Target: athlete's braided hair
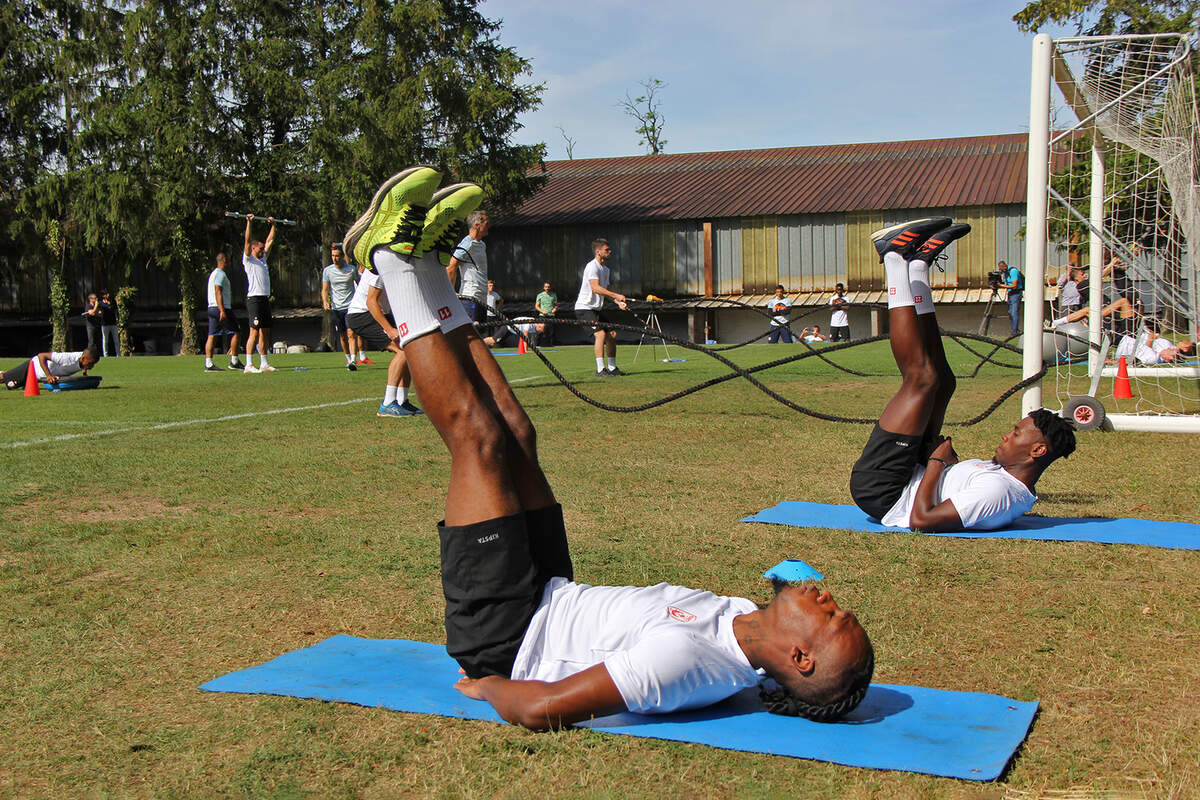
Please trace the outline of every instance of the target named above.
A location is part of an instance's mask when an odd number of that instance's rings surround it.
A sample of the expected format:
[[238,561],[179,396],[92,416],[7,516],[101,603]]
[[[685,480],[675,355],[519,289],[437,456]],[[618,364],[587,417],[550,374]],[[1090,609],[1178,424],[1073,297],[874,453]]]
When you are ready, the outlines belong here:
[[781,685],[770,688],[760,684],[760,697],[768,712],[781,715],[800,716],[817,722],[833,722],[853,710],[861,703],[869,687],[874,667],[874,654],[869,642],[865,664],[854,674],[845,693],[836,701],[823,704],[816,704],[805,701],[789,689]]
[[[857,668],[850,671],[841,694],[836,700],[821,704],[807,701],[785,686],[776,682],[769,688],[764,684],[760,684],[759,691],[760,697],[768,712],[781,715],[800,716],[817,722],[833,722],[853,710],[861,703],[869,687],[874,668],[874,649],[867,638],[865,659]],[[772,578],[772,584],[776,594],[790,583],[786,581]]]
[[1030,417],[1049,445],[1050,460],[1068,457],[1076,448],[1075,427],[1073,422],[1045,409],[1039,409],[1030,413]]

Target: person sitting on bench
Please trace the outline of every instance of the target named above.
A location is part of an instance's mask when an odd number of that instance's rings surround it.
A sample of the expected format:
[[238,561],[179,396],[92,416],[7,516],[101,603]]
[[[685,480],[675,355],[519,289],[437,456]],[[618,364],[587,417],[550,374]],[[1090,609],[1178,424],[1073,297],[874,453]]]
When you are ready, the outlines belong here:
[[942,217],[909,222],[878,231],[871,235],[886,271],[891,348],[902,377],[901,387],[885,408],[851,474],[850,488],[853,499],[862,510],[885,525],[928,531],[1001,528],[1031,509],[1036,499],[1035,484],[1042,473],[1055,459],[1068,456],[1076,448],[1072,424],[1046,409],[1034,411],[1003,437],[991,461],[959,460],[950,439],[939,436],[946,409],[956,386],[942,344],[929,287],[929,264],[953,241],[969,233],[971,227]]
[[765,687],[764,699],[770,711],[832,720],[854,709],[867,691],[875,660],[869,638],[853,614],[838,607],[827,591],[781,584],[771,604],[759,609],[752,601],[660,583],[649,587],[592,586],[574,582],[562,511],[537,458],[535,428],[458,300],[435,250],[440,240],[453,243],[445,230],[478,205],[482,191],[470,183],[444,189],[430,197],[441,176],[430,167],[416,167],[397,174],[382,186],[369,208],[346,236],[346,247],[378,270],[396,317],[396,327],[428,416],[449,450],[451,462],[445,517],[439,528],[447,649],[466,675],[455,686],[467,696],[491,703],[505,720],[534,729],[547,729],[620,712],[658,713],[710,705],[771,676],[780,686]]

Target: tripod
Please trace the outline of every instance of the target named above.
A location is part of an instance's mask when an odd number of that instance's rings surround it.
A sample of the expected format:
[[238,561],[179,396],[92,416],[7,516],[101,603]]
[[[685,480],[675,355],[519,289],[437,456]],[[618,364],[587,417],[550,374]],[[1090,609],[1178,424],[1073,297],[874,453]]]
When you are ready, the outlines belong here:
[[988,335],[988,331],[995,302],[998,298],[998,289],[994,285],[991,290],[991,294],[987,302],[978,331],[979,335]]
[[[664,355],[663,362],[667,362],[672,361],[665,340],[662,335],[662,329],[656,312],[652,307],[645,321],[644,330],[638,345],[633,362],[636,363],[642,347],[649,337],[651,349],[656,348],[658,345],[654,343],[656,339],[662,346],[664,350]],[[653,335],[656,330],[658,335]]]

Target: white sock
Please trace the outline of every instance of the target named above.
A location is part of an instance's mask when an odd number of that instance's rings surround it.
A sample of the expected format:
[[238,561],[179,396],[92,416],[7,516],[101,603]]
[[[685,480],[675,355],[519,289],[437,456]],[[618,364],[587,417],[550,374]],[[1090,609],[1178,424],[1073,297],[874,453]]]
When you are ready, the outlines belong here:
[[214,366],[213,358],[209,357],[205,357],[205,365],[206,367],[210,367]]
[[396,401],[402,405],[408,401],[408,387],[401,386],[396,389]]
[[360,351],[358,354],[358,360],[362,361],[366,360],[366,355],[365,351]]
[[616,369],[617,366],[615,357],[607,357],[607,365],[608,369],[613,370],[611,369]]
[[907,262],[897,252],[891,251],[884,255],[884,262],[888,291],[888,309],[916,306],[911,288]]
[[597,371],[602,371],[606,369],[605,361],[603,357],[596,357],[596,367]]
[[260,353],[260,362],[259,367],[260,369],[264,367],[268,366],[268,362],[267,357],[265,353]]
[[929,279],[929,264],[923,260],[915,259],[908,263],[910,287],[914,302],[916,313],[922,315],[934,313],[934,307]]
[[399,387],[389,385],[385,387],[384,405],[388,405],[394,402],[397,402],[397,395]]
[[1053,329],[1069,321],[1069,316],[1065,316],[1058,318],[1051,321],[1050,325]]
[[347,363],[353,363],[354,359],[353,353],[349,353],[344,355]]
[[236,354],[232,354],[229,356],[230,362],[230,364],[234,364],[238,363],[238,355]]

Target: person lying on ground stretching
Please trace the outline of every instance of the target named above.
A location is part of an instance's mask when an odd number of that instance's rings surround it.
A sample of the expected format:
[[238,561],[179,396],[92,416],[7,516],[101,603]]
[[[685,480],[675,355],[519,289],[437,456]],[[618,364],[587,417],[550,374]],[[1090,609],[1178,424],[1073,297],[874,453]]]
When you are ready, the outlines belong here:
[[939,436],[946,410],[955,388],[955,378],[947,362],[934,311],[929,282],[929,266],[945,247],[971,230],[965,223],[954,225],[948,217],[913,221],[877,231],[871,237],[884,265],[887,282],[891,349],[903,379],[899,390],[885,408],[850,476],[850,491],[858,507],[886,525],[929,531],[1000,528],[1029,511],[1037,498],[1033,491],[1040,475],[1055,459],[1068,456],[1076,448],[1072,424],[1046,409],[1034,411],[1003,437],[990,462],[975,459],[960,461],[949,438]]
[[344,239],[348,249],[379,272],[395,316],[397,332],[429,418],[449,449],[452,465],[444,521],[439,525],[447,648],[466,674],[455,686],[466,695],[491,703],[506,721],[535,729],[556,728],[589,718],[627,711],[654,713],[709,705],[772,676],[781,686],[765,689],[764,699],[771,710],[830,721],[852,710],[866,693],[875,662],[869,638],[853,614],[839,608],[827,591],[781,584],[772,602],[761,610],[748,600],[664,584],[647,587],[599,587],[574,582],[562,511],[537,459],[535,429],[454,293],[443,266],[457,240],[458,221],[479,204],[482,192],[472,184],[458,184],[433,193],[441,176],[429,167],[414,167],[388,180]]

